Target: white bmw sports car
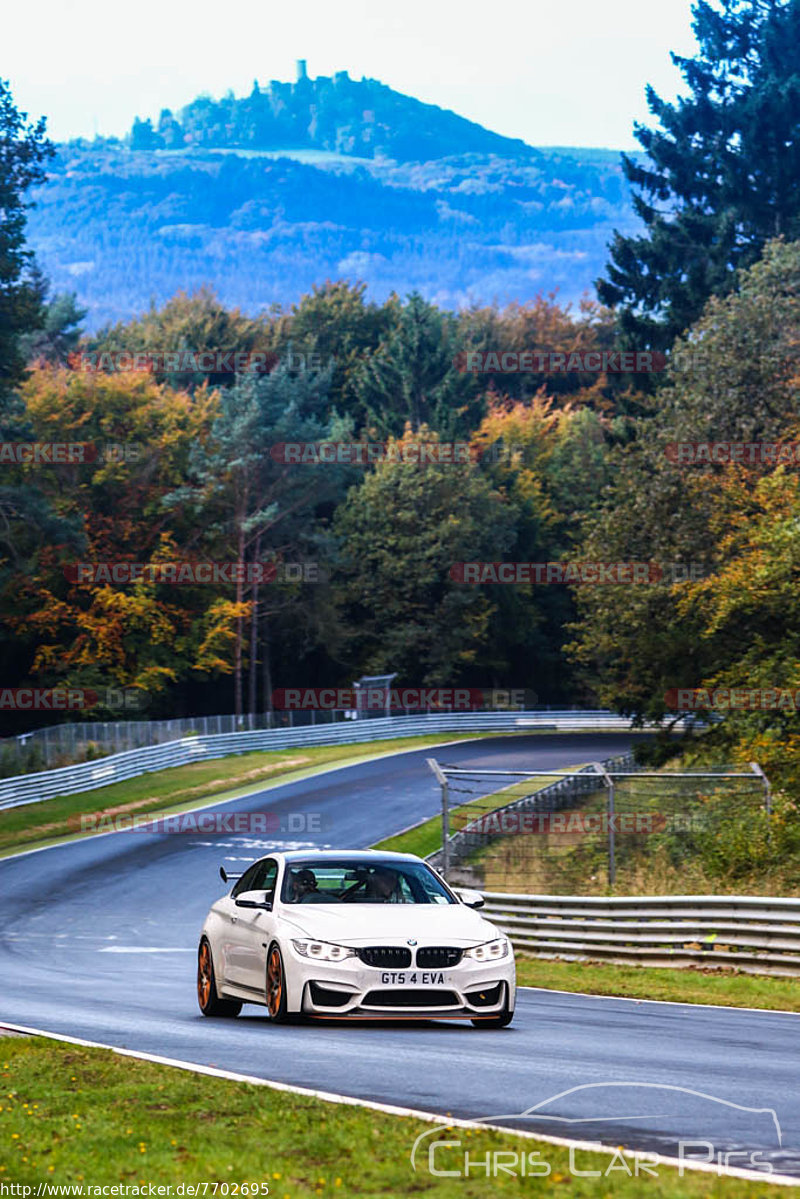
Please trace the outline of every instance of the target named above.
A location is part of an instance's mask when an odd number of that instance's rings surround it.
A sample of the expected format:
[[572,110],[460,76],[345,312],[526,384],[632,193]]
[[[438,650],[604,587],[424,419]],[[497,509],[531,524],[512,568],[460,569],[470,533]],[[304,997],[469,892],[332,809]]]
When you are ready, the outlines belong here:
[[250,866],[227,894],[213,904],[204,925],[199,945],[197,990],[200,1008],[205,1016],[237,1016],[244,1002],[265,1005],[272,1020],[278,1023],[302,1015],[324,1018],[468,1018],[477,1026],[499,1028],[511,1023],[515,1002],[515,965],[511,942],[474,909],[484,904],[479,892],[454,892],[424,861],[412,855],[365,851],[297,851],[270,854]]

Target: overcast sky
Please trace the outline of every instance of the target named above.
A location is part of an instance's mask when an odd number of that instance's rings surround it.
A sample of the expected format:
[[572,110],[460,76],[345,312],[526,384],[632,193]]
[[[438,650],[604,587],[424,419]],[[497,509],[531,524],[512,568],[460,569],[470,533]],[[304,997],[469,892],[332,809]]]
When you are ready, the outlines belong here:
[[134,5],[111,0],[43,0],[12,5],[4,14],[4,43],[0,76],[10,80],[17,105],[33,115],[46,115],[52,138],[126,133],[135,115],[157,117],[162,107],[178,108],[203,91],[218,97],[231,87],[237,96],[250,91],[253,80],[294,79],[296,58],[306,58],[311,77],[345,69],[355,78],[371,76],[402,92],[455,111],[497,132],[535,144],[633,147],[632,122],[649,120],[643,92],[647,82],[671,99],[682,84],[668,51],[691,55],[695,45],[691,29],[690,0],[348,0],[228,0],[223,4],[206,0],[138,0]]

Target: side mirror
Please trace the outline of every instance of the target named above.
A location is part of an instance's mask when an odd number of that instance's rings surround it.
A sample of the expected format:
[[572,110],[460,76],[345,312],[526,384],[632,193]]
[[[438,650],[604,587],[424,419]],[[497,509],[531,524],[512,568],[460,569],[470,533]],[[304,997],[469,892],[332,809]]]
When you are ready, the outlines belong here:
[[484,896],[480,892],[470,889],[454,889],[455,894],[464,905],[474,909],[482,908],[485,904]]
[[242,908],[255,909],[259,909],[268,911],[272,910],[272,901],[267,898],[267,892],[263,891],[247,891],[238,896],[234,900],[235,906]]

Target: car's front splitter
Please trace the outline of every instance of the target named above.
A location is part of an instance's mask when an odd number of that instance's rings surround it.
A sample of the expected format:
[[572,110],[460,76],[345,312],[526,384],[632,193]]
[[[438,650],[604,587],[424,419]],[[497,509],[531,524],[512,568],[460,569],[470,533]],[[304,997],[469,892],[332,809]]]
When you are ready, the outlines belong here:
[[[381,995],[381,989],[373,987],[370,991],[352,990],[337,981],[312,979],[307,981],[304,988],[301,1009],[304,1014],[319,1018],[336,1019],[415,1020],[494,1018],[508,1009],[509,984],[503,979],[495,979],[478,986],[472,984],[468,994],[448,987],[450,993],[441,1003],[431,1002],[417,1005],[413,1003],[414,989],[404,992],[403,1002],[392,1002],[392,995]],[[475,1000],[476,993],[482,993],[483,1001]]]

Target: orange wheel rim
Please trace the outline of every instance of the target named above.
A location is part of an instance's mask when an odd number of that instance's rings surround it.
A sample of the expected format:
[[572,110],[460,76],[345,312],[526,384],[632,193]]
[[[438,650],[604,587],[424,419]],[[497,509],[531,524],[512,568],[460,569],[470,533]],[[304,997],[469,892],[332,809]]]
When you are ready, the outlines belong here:
[[211,960],[208,945],[204,942],[199,950],[197,985],[199,1002],[202,1009],[208,1005],[211,995]]
[[267,973],[267,1003],[269,1012],[271,1016],[277,1015],[280,1009],[283,991],[282,971],[280,953],[275,946],[270,955]]

